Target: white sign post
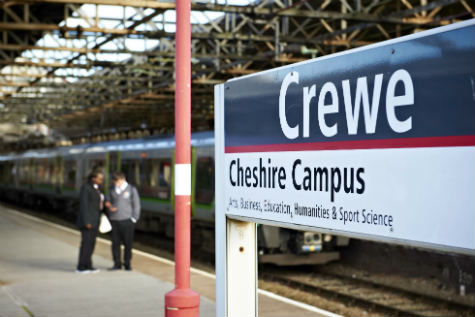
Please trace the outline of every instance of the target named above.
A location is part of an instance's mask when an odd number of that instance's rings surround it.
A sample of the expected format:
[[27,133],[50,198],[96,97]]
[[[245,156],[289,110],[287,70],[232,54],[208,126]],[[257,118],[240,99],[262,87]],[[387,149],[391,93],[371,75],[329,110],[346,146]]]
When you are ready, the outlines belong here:
[[[257,316],[257,245],[256,224],[252,222],[245,222],[227,218],[223,212],[216,212],[215,221],[216,243],[216,311],[217,316]],[[215,129],[223,129],[224,121],[217,118],[223,116],[224,85],[217,85],[215,89],[215,122],[220,125]],[[215,147],[216,168],[223,168],[223,161],[220,153],[224,153],[224,138],[222,133],[215,133]],[[224,179],[216,173],[216,197],[224,197]],[[216,199],[215,206],[216,210],[226,210],[226,205],[223,199]]]
[[216,244],[217,316],[255,315],[257,311],[256,296],[256,223],[335,234],[352,237],[473,255],[475,251],[475,105],[474,97],[475,59],[475,19],[365,47],[232,80],[215,87],[216,193]]

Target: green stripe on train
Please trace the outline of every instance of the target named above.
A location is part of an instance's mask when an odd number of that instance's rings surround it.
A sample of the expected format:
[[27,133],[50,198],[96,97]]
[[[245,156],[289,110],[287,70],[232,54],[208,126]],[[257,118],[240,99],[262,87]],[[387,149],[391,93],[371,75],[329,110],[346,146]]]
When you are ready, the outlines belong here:
[[156,203],[165,204],[169,204],[171,203],[170,199],[161,199],[157,197],[153,197],[143,196],[139,198],[143,201],[144,201]]

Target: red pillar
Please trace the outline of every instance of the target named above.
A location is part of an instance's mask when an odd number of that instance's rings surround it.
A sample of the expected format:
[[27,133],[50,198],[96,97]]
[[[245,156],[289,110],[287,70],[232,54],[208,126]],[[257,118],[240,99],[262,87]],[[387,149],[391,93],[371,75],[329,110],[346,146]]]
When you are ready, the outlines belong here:
[[169,317],[180,316],[199,316],[199,309],[200,299],[199,294],[191,290],[190,285],[190,243],[191,167],[191,150],[190,145],[191,123],[191,31],[190,16],[191,4],[190,0],[176,0],[176,47],[175,72],[176,76],[175,95],[175,140],[176,144],[175,167],[175,289],[165,295],[165,316]]

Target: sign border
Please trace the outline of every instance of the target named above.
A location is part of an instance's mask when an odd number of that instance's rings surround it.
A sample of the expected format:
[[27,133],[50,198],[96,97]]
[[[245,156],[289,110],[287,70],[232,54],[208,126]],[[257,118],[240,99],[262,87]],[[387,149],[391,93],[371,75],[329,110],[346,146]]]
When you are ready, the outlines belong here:
[[[237,241],[231,227],[232,221],[237,220],[249,225],[257,223],[267,225],[307,231],[314,231],[353,238],[413,247],[435,251],[461,254],[471,256],[475,255],[475,250],[438,244],[395,238],[323,228],[257,218],[226,214],[225,189],[225,179],[222,174],[225,170],[225,92],[227,83],[264,74],[278,70],[289,69],[315,62],[315,59],[284,66],[228,80],[224,83],[215,86],[214,107],[215,131],[215,253],[216,283],[216,316],[233,316],[235,305],[228,304],[245,303],[244,308],[250,315],[257,314],[257,292],[250,292],[238,299],[229,298],[230,288],[236,289],[243,285],[249,288],[248,284],[240,284],[228,279],[228,274],[231,270],[245,280],[253,271],[257,277],[257,251],[256,257],[247,257],[243,267],[236,268],[228,257],[233,258],[233,251],[228,249],[228,245],[234,245]],[[475,26],[475,18],[465,21],[374,44],[321,57],[316,60],[322,60],[368,50],[389,45],[470,26]],[[240,232],[241,236],[240,243],[255,244],[257,250],[257,236],[252,234],[250,230]],[[257,279],[253,283],[257,290]]]
[[[469,26],[475,26],[475,19],[471,19],[465,21],[444,26],[386,41],[329,55],[324,56],[306,61],[264,71],[231,79],[223,84],[215,86],[215,134],[216,146],[215,150],[216,170],[216,175],[225,170],[224,163],[224,159],[226,154],[224,120],[226,83],[250,78],[254,76],[259,76],[270,72],[274,72],[278,70],[289,69],[315,62],[316,61],[373,49],[379,47],[386,46],[428,36],[459,29]],[[226,214],[225,217],[238,220],[294,229],[310,231],[315,231],[362,239],[410,246],[427,249],[470,255],[475,255],[475,250],[447,245],[424,242],[359,233],[348,231],[336,230],[277,221],[230,214]],[[224,199],[224,180],[216,177],[216,211],[224,210],[225,202],[220,201]],[[216,218],[221,217],[218,211]]]

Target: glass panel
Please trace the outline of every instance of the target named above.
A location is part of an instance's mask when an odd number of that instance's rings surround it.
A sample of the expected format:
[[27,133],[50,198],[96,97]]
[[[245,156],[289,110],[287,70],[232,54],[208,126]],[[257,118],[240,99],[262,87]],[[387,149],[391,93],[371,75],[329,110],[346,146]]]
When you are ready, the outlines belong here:
[[170,187],[171,177],[171,162],[169,161],[167,162],[163,162],[161,163],[160,186],[165,187]]
[[112,182],[112,176],[114,172],[119,171],[118,161],[118,157],[119,157],[117,152],[110,152],[109,157],[109,178]]
[[32,185],[36,177],[35,172],[34,164],[33,160],[25,160],[20,162],[19,167],[19,181],[21,185]]
[[[54,173],[55,171],[55,165],[53,159],[41,159],[33,161],[29,168],[30,169],[28,173],[33,176],[36,174],[36,183],[39,185],[47,186],[52,185],[55,179]],[[34,165],[36,165],[36,172],[34,174]]]
[[85,175],[86,177],[91,173],[94,171],[101,171],[103,174],[105,171],[105,159],[95,159],[97,160],[93,160],[89,161],[88,170],[87,174]]
[[76,183],[76,169],[77,169],[75,160],[65,160],[64,163],[63,177],[64,181],[63,188],[68,189],[75,189]]
[[155,197],[161,199],[168,200],[170,196],[170,189],[171,167],[171,160],[167,159],[147,159],[141,161],[140,167],[140,178],[141,182],[138,188],[142,196]]
[[134,172],[133,179],[137,187],[141,185],[140,170],[140,162],[139,160],[135,160],[133,164]]
[[127,182],[137,187],[139,187],[140,183],[140,170],[139,161],[135,160],[123,160],[121,163],[121,167],[122,171],[125,175]]
[[7,184],[8,174],[8,162],[4,162],[0,163],[0,173],[1,173],[0,177],[1,183],[6,185]]
[[211,157],[199,157],[197,160],[196,178],[195,187],[195,201],[198,203],[209,204],[213,201],[214,197],[214,159]]

